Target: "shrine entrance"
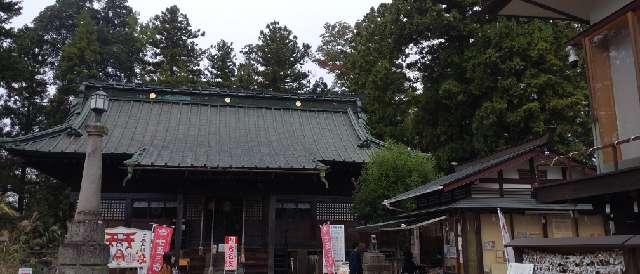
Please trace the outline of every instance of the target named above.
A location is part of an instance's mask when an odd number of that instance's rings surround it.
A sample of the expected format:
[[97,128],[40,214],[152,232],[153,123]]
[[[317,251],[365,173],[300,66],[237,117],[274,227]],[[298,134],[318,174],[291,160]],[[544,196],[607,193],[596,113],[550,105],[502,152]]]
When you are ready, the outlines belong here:
[[236,198],[214,199],[213,198],[208,201],[204,217],[204,227],[209,229],[203,230],[205,241],[215,244],[223,244],[225,236],[237,236],[239,241],[241,241],[243,224],[243,203],[242,199]]

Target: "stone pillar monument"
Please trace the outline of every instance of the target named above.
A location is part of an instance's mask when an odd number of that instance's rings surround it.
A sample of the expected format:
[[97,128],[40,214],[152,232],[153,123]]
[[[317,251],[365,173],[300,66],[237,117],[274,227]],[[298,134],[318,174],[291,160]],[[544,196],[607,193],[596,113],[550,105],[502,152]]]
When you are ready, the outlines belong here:
[[[74,218],[68,225],[68,230],[64,242],[58,252],[58,273],[67,274],[104,274],[108,272],[107,265],[109,258],[109,248],[105,243],[105,227],[99,220],[99,209],[101,198],[102,161],[102,140],[106,133],[106,127],[101,124],[101,114],[107,110],[108,100],[105,93],[98,91],[90,99],[91,108],[95,115],[95,122],[86,125],[87,143],[87,149],[77,207]],[[100,105],[100,95],[106,101]]]

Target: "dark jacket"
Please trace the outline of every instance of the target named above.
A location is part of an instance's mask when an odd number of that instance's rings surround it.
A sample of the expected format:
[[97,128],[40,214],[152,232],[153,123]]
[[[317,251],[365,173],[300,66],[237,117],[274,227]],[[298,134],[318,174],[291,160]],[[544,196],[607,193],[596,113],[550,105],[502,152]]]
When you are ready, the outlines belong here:
[[416,265],[411,257],[405,257],[403,261],[401,274],[412,274],[416,273],[418,269]]
[[356,250],[352,250],[350,254],[348,259],[349,263],[350,274],[361,274],[363,273],[362,264],[362,256],[360,252]]

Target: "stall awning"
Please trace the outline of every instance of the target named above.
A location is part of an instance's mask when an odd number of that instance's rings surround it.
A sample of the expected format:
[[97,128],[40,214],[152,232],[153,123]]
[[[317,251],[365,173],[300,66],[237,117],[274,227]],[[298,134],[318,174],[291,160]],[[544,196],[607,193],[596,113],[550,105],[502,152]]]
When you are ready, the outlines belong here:
[[361,226],[355,228],[356,231],[391,231],[400,230],[411,229],[427,225],[441,221],[447,218],[447,216],[439,216],[437,217],[426,218],[424,217],[408,218],[398,219],[377,223],[369,225]]
[[605,1],[601,0],[490,0],[487,5],[487,9],[490,14],[496,14],[506,16],[529,17],[545,18],[567,20],[588,24],[598,22],[608,15],[634,1],[632,0]]
[[588,177],[562,183],[543,185],[535,189],[537,200],[544,203],[554,203],[568,201],[588,201],[595,198],[618,193],[624,193],[634,191],[640,189],[640,184],[637,183],[637,179],[640,175],[640,167],[633,167],[627,169],[606,173],[600,174],[596,176]]

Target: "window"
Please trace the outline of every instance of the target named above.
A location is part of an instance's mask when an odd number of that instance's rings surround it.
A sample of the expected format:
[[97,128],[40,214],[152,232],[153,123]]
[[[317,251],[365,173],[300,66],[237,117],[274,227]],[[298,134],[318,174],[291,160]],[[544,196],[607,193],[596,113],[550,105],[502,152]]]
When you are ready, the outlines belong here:
[[155,219],[166,218],[171,219],[176,218],[177,212],[177,203],[174,201],[162,201],[154,200],[150,201],[144,200],[135,200],[133,204],[132,214],[133,218],[142,219]]
[[518,169],[518,178],[521,179],[531,179],[534,177],[532,177],[529,169]]
[[537,169],[537,179],[539,179],[543,180],[549,178],[547,177],[547,173],[548,171],[543,169],[539,169],[538,171]]

